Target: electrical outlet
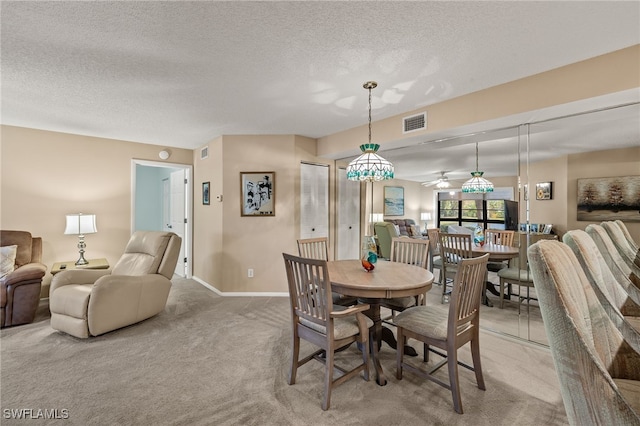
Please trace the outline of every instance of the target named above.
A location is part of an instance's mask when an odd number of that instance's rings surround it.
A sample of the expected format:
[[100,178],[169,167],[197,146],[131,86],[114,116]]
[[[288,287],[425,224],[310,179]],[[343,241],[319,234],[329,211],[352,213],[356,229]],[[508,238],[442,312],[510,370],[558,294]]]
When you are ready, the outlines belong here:
[[251,268],[249,268],[247,274],[248,278],[253,278],[254,276],[254,270]]

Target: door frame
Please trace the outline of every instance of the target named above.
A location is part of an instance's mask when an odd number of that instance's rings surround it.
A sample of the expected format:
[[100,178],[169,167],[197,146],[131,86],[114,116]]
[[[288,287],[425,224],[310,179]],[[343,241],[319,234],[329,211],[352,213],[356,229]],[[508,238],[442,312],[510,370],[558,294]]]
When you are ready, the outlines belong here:
[[182,242],[186,259],[186,278],[191,278],[193,269],[192,241],[193,223],[193,202],[192,198],[193,190],[193,166],[184,164],[135,159],[131,159],[131,202],[130,233],[132,234],[135,228],[136,182],[136,165],[152,167],[179,169],[184,169],[187,181],[185,192],[185,198],[186,216],[187,222],[185,228],[184,238]]

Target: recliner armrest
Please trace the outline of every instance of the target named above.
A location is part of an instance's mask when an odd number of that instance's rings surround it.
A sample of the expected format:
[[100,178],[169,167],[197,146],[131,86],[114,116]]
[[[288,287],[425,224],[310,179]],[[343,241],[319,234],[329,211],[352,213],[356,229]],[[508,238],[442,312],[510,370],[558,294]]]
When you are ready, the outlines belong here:
[[60,272],[53,276],[50,288],[50,295],[58,288],[66,285],[81,284],[93,284],[100,278],[106,275],[110,275],[111,271],[109,270],[91,270],[87,269],[83,270],[76,269],[74,270],[69,270]]
[[22,282],[31,282],[34,280],[42,279],[45,274],[47,269],[46,265],[39,263],[30,263],[17,268],[6,276],[5,276],[3,280],[3,284],[7,286],[12,285],[20,284]]

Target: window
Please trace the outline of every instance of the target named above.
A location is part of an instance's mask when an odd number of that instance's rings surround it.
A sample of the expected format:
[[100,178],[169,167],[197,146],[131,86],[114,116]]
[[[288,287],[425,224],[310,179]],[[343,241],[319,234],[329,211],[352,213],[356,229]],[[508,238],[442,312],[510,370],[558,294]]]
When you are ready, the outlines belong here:
[[[496,194],[496,192],[487,194],[463,194],[458,191],[450,191],[438,193],[438,209],[437,224],[440,229],[445,231],[448,225],[455,225],[464,226],[472,229],[480,225],[485,229],[489,228],[494,229],[505,229],[506,209],[505,200],[510,200],[513,192],[506,189]],[[494,199],[496,195],[505,197],[501,199]]]

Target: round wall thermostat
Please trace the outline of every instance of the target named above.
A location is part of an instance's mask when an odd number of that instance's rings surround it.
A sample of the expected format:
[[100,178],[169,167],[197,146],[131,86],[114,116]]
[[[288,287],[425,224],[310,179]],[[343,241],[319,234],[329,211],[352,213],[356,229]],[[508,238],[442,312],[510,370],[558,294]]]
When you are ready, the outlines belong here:
[[159,152],[159,155],[160,159],[165,160],[167,160],[169,158],[170,154],[167,150],[163,150]]

